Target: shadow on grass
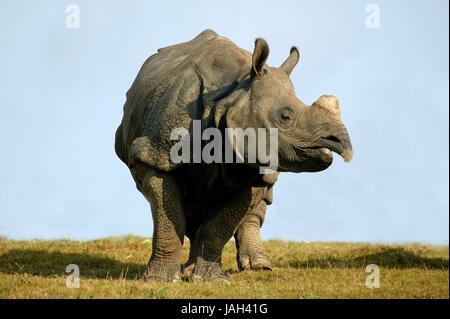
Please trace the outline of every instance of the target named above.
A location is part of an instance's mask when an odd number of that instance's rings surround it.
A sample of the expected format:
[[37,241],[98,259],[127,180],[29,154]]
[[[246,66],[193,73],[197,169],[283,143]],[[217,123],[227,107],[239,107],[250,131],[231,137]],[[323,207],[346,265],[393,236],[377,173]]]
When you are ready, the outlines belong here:
[[14,249],[0,256],[0,272],[8,274],[20,274],[24,273],[43,277],[66,276],[70,274],[65,272],[67,265],[72,264],[78,265],[80,269],[80,276],[84,278],[111,279],[118,279],[120,278],[133,280],[140,279],[145,269],[146,264],[140,264],[129,262],[122,262],[103,256],[78,253],[47,252],[40,250],[22,249]]
[[402,269],[409,268],[436,269],[449,270],[449,260],[444,258],[426,257],[401,248],[389,248],[377,253],[369,253],[353,258],[347,256],[343,257],[339,256],[337,257],[331,256],[317,259],[299,260],[290,260],[288,263],[290,267],[297,268],[353,268],[364,267],[370,264],[375,264],[381,267],[390,268],[398,268]]
[[[140,279],[147,265],[130,262],[123,262],[99,255],[94,255],[79,253],[48,252],[40,250],[24,249],[14,249],[0,256],[0,272],[7,274],[27,274],[44,277],[63,276],[69,275],[65,271],[68,264],[77,264],[80,268],[80,275],[84,278],[109,279],[124,279],[133,280]],[[402,248],[389,248],[377,253],[367,253],[353,258],[346,256],[330,256],[322,258],[302,260],[291,258],[286,262],[272,263],[279,268],[289,267],[296,268],[353,268],[364,267],[370,264],[375,264],[381,267],[402,269],[409,268],[436,269],[449,270],[449,259],[425,257]]]

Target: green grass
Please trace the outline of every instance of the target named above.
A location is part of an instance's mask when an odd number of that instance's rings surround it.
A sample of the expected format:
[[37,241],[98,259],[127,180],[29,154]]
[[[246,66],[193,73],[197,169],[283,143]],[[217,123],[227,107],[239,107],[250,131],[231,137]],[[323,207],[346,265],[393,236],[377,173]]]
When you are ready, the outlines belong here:
[[[203,283],[189,283],[185,277],[182,283],[168,284],[144,282],[140,279],[151,252],[151,240],[140,237],[128,236],[117,238],[109,238],[90,241],[78,241],[64,240],[44,241],[40,240],[26,241],[0,240],[0,298],[449,298],[449,247],[413,244],[403,245],[376,245],[360,243],[290,242],[271,240],[263,243],[275,269],[271,272],[263,271],[238,272],[235,259],[236,251],[233,242],[229,242],[224,249],[223,258],[224,269],[233,275],[232,284]],[[377,264],[380,268],[380,289],[368,289],[364,283],[368,275],[365,271],[368,264]],[[70,289],[66,287],[66,267],[70,264],[77,264],[80,268],[80,289]],[[183,249],[183,262],[187,260],[189,241]]]

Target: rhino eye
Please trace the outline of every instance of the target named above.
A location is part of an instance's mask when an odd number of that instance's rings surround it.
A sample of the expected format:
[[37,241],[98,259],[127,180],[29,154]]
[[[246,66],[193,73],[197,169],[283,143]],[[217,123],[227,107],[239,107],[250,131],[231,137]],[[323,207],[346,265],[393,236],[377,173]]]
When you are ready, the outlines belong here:
[[285,109],[281,111],[280,116],[283,121],[290,121],[292,118],[292,111],[289,109]]

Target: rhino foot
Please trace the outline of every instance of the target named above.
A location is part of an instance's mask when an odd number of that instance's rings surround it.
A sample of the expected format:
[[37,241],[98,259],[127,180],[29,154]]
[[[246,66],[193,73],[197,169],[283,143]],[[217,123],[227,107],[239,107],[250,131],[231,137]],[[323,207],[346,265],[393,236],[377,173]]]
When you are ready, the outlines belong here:
[[207,282],[205,281],[214,282],[218,282],[229,283],[232,279],[230,275],[222,270],[221,261],[207,261],[200,257],[198,257],[191,275],[190,280],[195,283],[196,282]]
[[146,281],[165,282],[181,282],[180,273],[180,267],[178,263],[169,262],[165,261],[157,261],[151,260],[147,266],[146,270],[144,273],[143,279]]
[[[260,234],[260,229],[264,221],[267,204],[266,200],[262,200],[259,204],[252,209],[251,212],[246,215],[241,222],[235,233],[235,240],[237,251],[237,263],[240,271],[247,270],[272,270],[272,266],[264,248]],[[265,195],[271,197],[271,192]]]
[[240,271],[251,270],[267,270],[271,271],[273,268],[269,259],[264,252],[257,252],[245,253],[243,254],[238,252],[237,261],[238,267]]

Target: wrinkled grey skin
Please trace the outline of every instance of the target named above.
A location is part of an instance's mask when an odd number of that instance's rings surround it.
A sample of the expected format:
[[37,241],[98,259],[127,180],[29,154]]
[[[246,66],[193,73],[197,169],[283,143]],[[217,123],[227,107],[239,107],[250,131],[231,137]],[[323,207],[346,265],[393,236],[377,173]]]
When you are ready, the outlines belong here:
[[[177,142],[170,139],[172,129],[182,127],[192,132],[192,120],[202,120],[202,129],[210,127],[219,128],[223,132],[225,128],[278,128],[279,158],[278,172],[314,172],[326,169],[332,162],[332,151],[338,153],[347,161],[351,160],[353,152],[349,136],[340,119],[338,100],[332,96],[322,96],[311,106],[307,106],[296,97],[289,75],[299,59],[298,49],[293,47],[289,56],[280,68],[272,68],[265,64],[269,51],[267,43],[261,39],[256,40],[253,54],[239,48],[229,40],[219,36],[213,30],[207,30],[188,42],[161,49],[145,62],[127,95],[122,122],[116,133],[115,150],[120,159],[129,167],[138,189],[150,203],[154,225],[152,254],[146,270],[146,280],[175,281],[180,279],[180,255],[185,235],[191,240],[190,258],[184,269],[191,272],[192,281],[227,281],[231,278],[221,268],[221,256],[224,245],[234,234],[238,252],[239,269],[271,269],[270,261],[264,251],[259,232],[264,220],[266,208],[272,201],[272,189],[279,173],[259,175],[260,163],[208,164],[173,163],[169,156],[171,147]],[[242,154],[245,160],[248,154]]]

